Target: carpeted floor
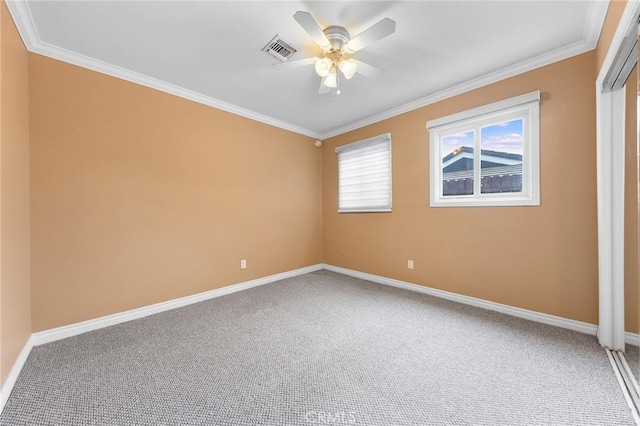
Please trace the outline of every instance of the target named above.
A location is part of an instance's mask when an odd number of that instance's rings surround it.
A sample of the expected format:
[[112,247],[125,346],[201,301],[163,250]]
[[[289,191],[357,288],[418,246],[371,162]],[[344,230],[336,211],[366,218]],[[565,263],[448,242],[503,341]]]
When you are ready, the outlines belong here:
[[320,271],[33,348],[0,420],[1,425],[295,425],[328,424],[390,425],[630,425],[634,424],[606,355],[593,337],[324,271]]

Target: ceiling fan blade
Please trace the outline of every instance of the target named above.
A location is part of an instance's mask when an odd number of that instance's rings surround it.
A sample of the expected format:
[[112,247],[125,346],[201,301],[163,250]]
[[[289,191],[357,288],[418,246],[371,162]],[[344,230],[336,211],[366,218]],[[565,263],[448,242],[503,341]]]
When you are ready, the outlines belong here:
[[296,68],[302,66],[310,65],[315,63],[319,58],[317,57],[310,57],[302,59],[293,61],[287,61],[273,64],[271,68],[278,70],[283,69]]
[[293,16],[298,23],[307,33],[321,48],[326,49],[330,48],[331,44],[322,29],[310,13],[301,11],[297,11]]
[[367,29],[350,40],[347,45],[350,52],[355,52],[365,47],[370,44],[379,40],[395,32],[396,22],[388,18],[385,18]]
[[318,93],[321,94],[325,94],[330,92],[331,90],[332,89],[328,87],[324,85],[324,84],[326,77],[323,77],[321,81]]
[[384,73],[384,71],[378,68],[361,61],[353,59],[356,64],[356,72],[368,77],[372,78],[376,78],[381,77]]

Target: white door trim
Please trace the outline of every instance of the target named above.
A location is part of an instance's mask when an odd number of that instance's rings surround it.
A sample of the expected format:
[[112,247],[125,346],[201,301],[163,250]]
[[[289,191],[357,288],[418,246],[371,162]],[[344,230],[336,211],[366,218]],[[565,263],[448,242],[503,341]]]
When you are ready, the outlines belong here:
[[597,166],[599,290],[599,319],[598,338],[601,345],[613,350],[624,350],[625,339],[624,320],[624,145],[625,91],[624,87],[611,91],[603,91],[603,84],[607,75],[615,64],[616,56],[623,44],[623,40],[630,30],[637,31],[637,20],[640,13],[640,3],[636,1],[628,1],[596,81]]

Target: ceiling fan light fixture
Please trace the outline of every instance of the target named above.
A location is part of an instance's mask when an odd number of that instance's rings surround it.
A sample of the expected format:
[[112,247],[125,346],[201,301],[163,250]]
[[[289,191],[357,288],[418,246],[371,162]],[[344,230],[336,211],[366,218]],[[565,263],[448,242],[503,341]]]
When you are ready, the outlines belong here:
[[324,78],[323,84],[327,87],[332,88],[336,88],[337,86],[337,72],[335,68],[336,67],[331,67],[330,71],[329,72]]
[[331,70],[332,66],[333,65],[331,60],[330,59],[325,57],[326,58],[318,59],[315,63],[315,70],[317,74],[321,77],[324,77],[328,75]]
[[324,94],[331,92],[336,96],[340,94],[340,82],[341,74],[346,80],[352,79],[356,72],[368,77],[373,77],[381,75],[381,70],[366,63],[353,59],[343,59],[373,43],[394,33],[396,28],[396,22],[386,17],[353,37],[346,28],[336,25],[332,25],[323,29],[309,12],[297,11],[293,16],[295,20],[322,51],[322,58],[312,57],[286,63],[274,64],[272,68],[292,68],[297,66],[314,64],[315,71],[322,79],[317,93]]
[[340,61],[338,65],[340,70],[343,74],[346,79],[348,80],[352,78],[355,74],[356,72],[357,65],[354,59],[347,59],[349,60],[344,60]]

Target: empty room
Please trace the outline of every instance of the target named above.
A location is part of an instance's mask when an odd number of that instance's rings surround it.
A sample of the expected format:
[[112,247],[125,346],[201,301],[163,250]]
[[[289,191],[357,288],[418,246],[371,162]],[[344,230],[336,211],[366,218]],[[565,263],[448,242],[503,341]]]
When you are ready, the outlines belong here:
[[640,425],[640,348],[638,78],[639,1],[80,1],[0,0],[0,426],[61,425]]

